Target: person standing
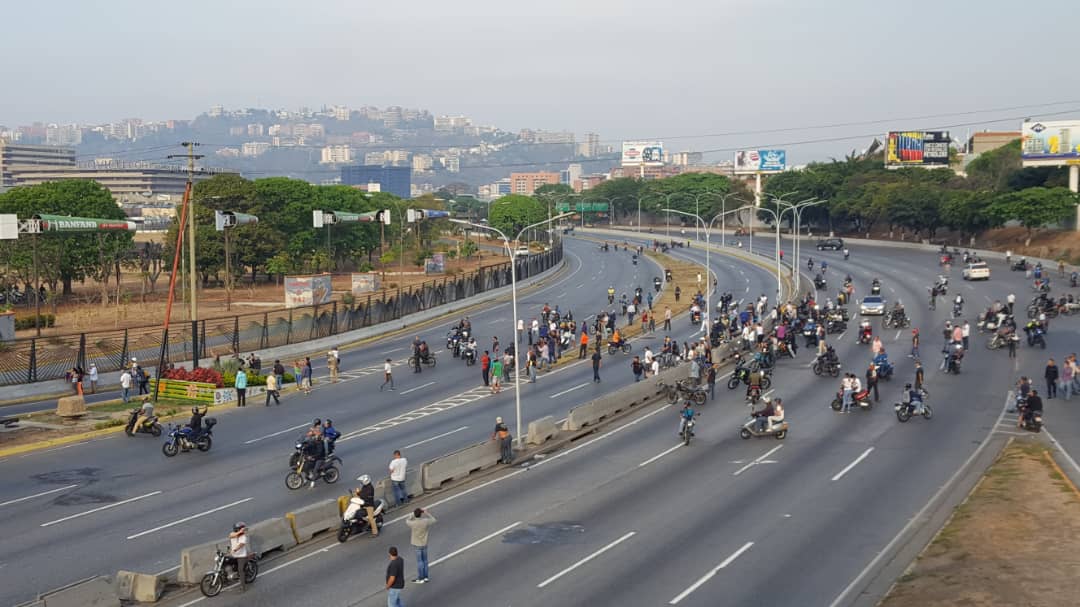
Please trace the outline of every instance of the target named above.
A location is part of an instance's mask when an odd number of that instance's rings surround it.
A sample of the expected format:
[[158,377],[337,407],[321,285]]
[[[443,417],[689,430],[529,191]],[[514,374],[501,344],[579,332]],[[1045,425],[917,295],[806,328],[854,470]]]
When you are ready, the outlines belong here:
[[518,319],[517,324],[517,344],[521,344],[524,331],[524,319]]
[[331,381],[331,383],[337,383],[339,374],[340,364],[340,354],[338,348],[336,346],[327,353],[327,366]]
[[961,334],[963,347],[966,352],[969,347],[970,330],[970,326],[969,321],[965,320],[962,326]]
[[504,355],[502,361],[502,379],[505,383],[510,381],[510,373],[513,368],[514,362],[514,356],[511,352],[511,348],[507,348],[504,352]]
[[715,364],[710,364],[707,371],[706,378],[710,399],[711,400],[715,400],[715,388],[717,376],[717,368]]
[[1044,377],[1046,381],[1047,389],[1047,398],[1050,399],[1054,398],[1057,394],[1057,384],[1059,377],[1059,371],[1053,358],[1050,358],[1046,366],[1044,373]]
[[587,331],[586,325],[583,323],[582,328],[579,350],[579,359],[585,359],[587,354],[587,349],[589,341],[589,337]]
[[388,550],[389,558],[389,562],[386,573],[385,581],[387,593],[387,603],[388,607],[405,607],[401,597],[401,593],[404,587],[404,560],[398,554],[398,550],[396,546],[391,546]]
[[414,548],[416,556],[417,576],[413,583],[422,584],[430,581],[428,567],[428,538],[430,526],[436,523],[437,519],[426,510],[421,508],[416,508],[413,513],[413,517],[406,519],[406,524],[410,529],[411,539],[410,543]]
[[482,376],[484,386],[489,386],[490,384],[489,379],[491,367],[491,358],[488,351],[486,349],[480,359]]
[[1071,357],[1066,357],[1062,366],[1061,372],[1060,374],[1061,378],[1059,382],[1060,392],[1062,392],[1066,400],[1071,400],[1071,390],[1073,378],[1073,367]]
[[408,495],[406,489],[407,459],[402,456],[400,450],[394,450],[393,457],[389,464],[389,472],[394,496],[397,505],[401,505],[408,502]]
[[265,402],[264,406],[269,406],[272,397],[275,402],[275,404],[280,405],[279,392],[279,386],[277,382],[277,378],[275,374],[271,374],[267,376],[265,388],[266,394]]
[[502,417],[497,417],[494,430],[491,438],[498,441],[500,449],[500,458],[498,463],[503,464],[512,464],[513,459],[512,440],[512,436]]
[[301,385],[303,388],[305,394],[310,394],[312,387],[312,377],[313,371],[310,357],[306,357],[301,368]]
[[383,391],[384,387],[388,385],[391,391],[395,390],[392,375],[392,359],[387,358],[384,363],[383,369],[384,373],[384,382],[380,386],[380,391]]
[[920,337],[919,332],[917,328],[912,330],[912,343],[910,357],[916,359],[920,358],[919,347]]
[[148,383],[149,385],[149,377],[147,373],[140,365],[136,365],[134,371],[134,375],[133,379],[138,383],[138,395],[149,394]]
[[120,377],[120,381],[122,397],[122,401],[125,405],[129,402],[131,386],[132,384],[132,376],[130,371],[125,368]]
[[1016,358],[1016,345],[1020,338],[1016,332],[1012,331],[1007,337],[1008,343],[1008,358]]
[[99,379],[99,375],[97,367],[95,363],[91,363],[89,369],[89,378],[91,393],[96,395],[96,390],[98,383]]
[[236,390],[238,407],[246,407],[247,375],[245,371],[241,368],[237,370],[235,378],[234,386]]
[[246,592],[246,582],[244,572],[249,556],[248,543],[246,532],[246,526],[244,522],[239,522],[234,525],[233,530],[229,535],[230,547],[230,554],[235,560],[238,573],[240,588],[241,593]]
[[664,331],[671,331],[671,306],[664,306]]
[[644,371],[644,368],[640,359],[638,356],[634,356],[631,363],[631,367],[635,382],[640,382]]
[[279,360],[275,360],[272,370],[274,375],[276,379],[276,383],[279,390],[283,387],[284,383],[284,379],[285,369],[283,364]]
[[593,383],[600,383],[600,379],[599,372],[601,365],[602,356],[598,345],[591,358],[593,373]]
[[871,362],[865,374],[867,383],[867,389],[869,393],[872,389],[875,403],[879,401],[878,382],[878,375],[876,365]]
[[490,386],[493,394],[499,393],[501,389],[501,380],[503,368],[503,364],[501,359],[496,357],[491,363],[491,367],[489,375]]

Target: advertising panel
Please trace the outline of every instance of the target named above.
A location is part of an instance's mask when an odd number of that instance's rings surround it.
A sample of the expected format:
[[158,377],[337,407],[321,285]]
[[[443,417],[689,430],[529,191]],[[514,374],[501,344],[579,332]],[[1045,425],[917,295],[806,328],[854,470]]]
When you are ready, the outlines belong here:
[[439,274],[445,272],[445,253],[434,253],[432,257],[425,259],[425,273],[430,274]]
[[332,276],[328,274],[309,276],[286,276],[285,281],[285,305],[289,308],[328,303],[332,295]]
[[362,294],[374,292],[379,290],[381,286],[381,282],[378,273],[353,273],[351,276],[351,291],[354,296],[358,296]]
[[1023,123],[1021,137],[1021,157],[1024,166],[1056,166],[1080,163],[1080,121],[1036,121]]
[[661,142],[651,141],[624,141],[622,144],[622,151],[621,162],[622,166],[637,166],[641,165],[652,166],[663,165],[663,146]]
[[735,153],[734,164],[734,172],[743,174],[762,173],[774,173],[786,170],[786,150],[741,150]]
[[42,214],[33,216],[41,221],[41,231],[70,232],[103,231],[135,231],[137,224],[128,220],[87,218]]
[[948,131],[904,131],[902,132],[888,132],[887,137],[885,163],[887,167],[914,166],[949,166],[949,146],[951,139]]

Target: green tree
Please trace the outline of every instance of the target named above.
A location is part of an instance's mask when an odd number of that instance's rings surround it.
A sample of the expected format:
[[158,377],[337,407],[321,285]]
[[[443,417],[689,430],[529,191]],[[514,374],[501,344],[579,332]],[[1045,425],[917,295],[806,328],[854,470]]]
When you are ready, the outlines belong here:
[[1075,216],[1078,199],[1077,195],[1066,188],[1051,188],[1035,187],[1016,192],[1011,192],[999,195],[990,204],[987,210],[997,221],[1002,223],[1012,220],[1018,220],[1027,230],[1027,239],[1025,244],[1029,245],[1034,229],[1050,224],[1060,222]]
[[523,229],[527,226],[547,219],[548,215],[547,208],[533,197],[520,195],[508,195],[494,201],[491,205],[489,220],[491,226],[500,230],[509,238],[513,238]]
[[988,211],[994,195],[986,192],[974,191],[953,190],[946,193],[945,199],[941,207],[941,221],[951,229],[960,232],[962,236],[969,237],[987,229],[1001,225],[1001,220]]

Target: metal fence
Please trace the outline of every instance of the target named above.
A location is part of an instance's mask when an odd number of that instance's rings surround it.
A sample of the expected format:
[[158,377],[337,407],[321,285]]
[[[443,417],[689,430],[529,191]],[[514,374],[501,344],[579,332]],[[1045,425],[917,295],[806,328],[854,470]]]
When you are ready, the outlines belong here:
[[[511,261],[500,265],[403,289],[387,290],[354,300],[351,304],[335,301],[319,305],[246,314],[173,324],[164,352],[164,362],[193,360],[196,346],[199,358],[223,357],[317,339],[387,322],[437,306],[462,300],[483,292],[509,285]],[[158,366],[161,362],[163,332],[160,324],[123,329],[21,339],[0,343],[0,385],[12,385],[63,378],[75,365],[87,370],[92,362],[101,373],[120,370],[124,363],[134,357],[145,367]],[[563,254],[560,242],[552,250],[515,261],[518,281],[530,278],[553,267],[561,261]]]

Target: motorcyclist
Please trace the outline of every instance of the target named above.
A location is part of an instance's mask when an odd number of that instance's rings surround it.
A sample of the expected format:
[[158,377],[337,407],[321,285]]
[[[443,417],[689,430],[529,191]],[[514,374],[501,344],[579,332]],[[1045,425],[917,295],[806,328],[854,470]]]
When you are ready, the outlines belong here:
[[311,436],[306,438],[302,444],[301,451],[304,457],[303,467],[301,472],[304,477],[309,479],[312,489],[315,485],[315,481],[322,469],[326,454],[324,442],[320,436]]
[[843,250],[843,255],[845,260],[847,260],[848,259],[850,254],[849,249],[845,248]]
[[808,257],[807,263],[808,271],[813,271],[814,261],[812,257]]
[[688,400],[684,402],[684,406],[680,412],[680,421],[678,435],[681,436],[686,425],[690,421],[694,419],[695,413],[691,401]]
[[144,427],[144,424],[148,422],[151,417],[152,419],[154,412],[154,405],[149,396],[143,398],[140,412],[135,424],[133,432],[137,432]]
[[873,292],[875,293],[880,291],[881,283],[879,279],[875,277],[872,281],[871,285],[872,291]]
[[872,327],[869,320],[863,319],[860,325],[860,341],[864,341],[868,343],[871,339],[872,335]]
[[[377,537],[380,532],[376,523],[374,511],[377,506],[374,493],[374,487],[369,476],[365,474],[357,478],[361,483],[361,487],[354,490],[354,496],[358,498],[362,502],[358,506],[364,508],[367,516],[366,517],[369,524],[369,529],[372,537]],[[349,503],[352,504],[352,498]]]
[[758,433],[764,433],[771,417],[776,416],[776,411],[772,400],[766,400],[763,409],[758,411],[754,411],[750,414],[756,419],[756,429]]
[[471,332],[471,322],[467,316],[462,318],[460,324],[459,322],[459,327],[462,332]]
[[893,321],[896,322],[902,322],[905,318],[905,310],[903,305],[901,301],[897,300],[894,304],[892,313]]
[[962,295],[958,293],[954,301],[954,309],[957,313],[957,314],[961,313],[963,308],[964,302]]
[[187,435],[188,440],[194,442],[201,435],[202,429],[202,421],[206,414],[209,407],[203,404],[202,409],[197,405],[192,408],[192,415],[187,426],[184,430]]
[[755,391],[759,394],[761,393],[762,377],[763,374],[759,368],[755,367],[748,376],[747,384],[746,397],[751,398]]
[[912,384],[909,383],[905,385],[905,390],[907,393],[908,399],[908,403],[914,406],[913,415],[919,415],[922,413],[923,405],[923,390],[913,388]]
[[322,433],[325,441],[326,454],[328,456],[334,453],[336,440],[342,435],[335,427],[334,429],[332,420],[328,418],[323,425]]
[[323,433],[323,427],[322,420],[316,417],[313,421],[312,426],[308,430],[304,438],[321,438]]
[[877,370],[879,375],[887,375],[892,369],[891,363],[888,360],[887,354],[883,348],[878,354],[874,356],[873,362]]
[[613,286],[609,286],[607,290],[607,295],[609,303],[610,304],[614,302],[615,292],[615,290]]
[[622,338],[617,328],[616,328],[613,333],[611,338],[610,345],[617,348],[621,346]]
[[823,260],[820,265],[821,270],[822,274],[826,273],[828,265],[827,260]]
[[1025,422],[1031,421],[1031,419],[1036,412],[1041,415],[1043,410],[1042,398],[1038,396],[1037,390],[1033,388],[1028,395],[1026,401],[1021,407],[1021,413],[1019,421],[1019,427],[1023,429]]

